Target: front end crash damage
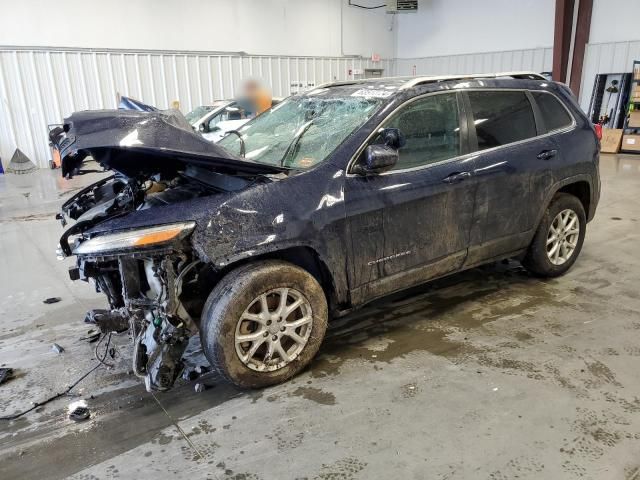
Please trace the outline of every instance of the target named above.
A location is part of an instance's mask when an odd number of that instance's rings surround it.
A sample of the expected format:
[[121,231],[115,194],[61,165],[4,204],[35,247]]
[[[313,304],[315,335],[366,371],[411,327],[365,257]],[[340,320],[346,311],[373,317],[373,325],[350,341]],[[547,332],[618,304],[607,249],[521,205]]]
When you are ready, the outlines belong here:
[[88,186],[64,203],[58,218],[67,229],[60,238],[59,257],[76,256],[76,266],[70,269],[71,280],[91,281],[108,299],[109,309],[88,311],[86,321],[94,323],[104,332],[128,332],[134,343],[133,372],[144,379],[148,390],[164,391],[170,389],[184,367],[183,355],[191,338],[198,334],[201,313],[204,303],[216,280],[217,274],[206,260],[198,256],[190,240],[197,223],[196,216],[202,221],[234,193],[258,185],[275,181],[282,169],[238,159],[215,145],[205,142],[172,112],[102,112],[74,114],[52,140],[62,153],[69,170],[77,170],[80,159],[90,156],[115,174]]
[[105,293],[109,301],[110,310],[92,310],[87,315],[87,321],[93,322],[104,332],[129,330],[134,343],[132,370],[137,376],[142,377],[148,390],[164,391],[170,388],[183,369],[182,358],[190,338],[198,333],[199,318],[202,307],[200,299],[202,285],[209,283],[207,278],[211,273],[200,261],[192,256],[186,244],[176,244],[169,248],[148,251],[139,255],[123,255],[100,257],[85,256],[79,257],[77,271],[79,278],[85,280],[93,279],[98,290]]
[[[205,298],[213,283],[215,273],[194,254],[189,241],[196,222],[180,222],[151,227],[96,234],[91,231],[73,235],[70,245],[68,230],[63,236],[66,246],[77,259],[76,266],[70,269],[70,279],[92,282],[97,291],[104,293],[108,300],[109,308],[88,311],[85,321],[97,325],[103,333],[128,331],[134,343],[132,371],[144,380],[148,390],[163,391],[170,389],[184,367],[182,358],[190,338],[199,333],[199,320]],[[80,224],[78,221],[70,230]]]

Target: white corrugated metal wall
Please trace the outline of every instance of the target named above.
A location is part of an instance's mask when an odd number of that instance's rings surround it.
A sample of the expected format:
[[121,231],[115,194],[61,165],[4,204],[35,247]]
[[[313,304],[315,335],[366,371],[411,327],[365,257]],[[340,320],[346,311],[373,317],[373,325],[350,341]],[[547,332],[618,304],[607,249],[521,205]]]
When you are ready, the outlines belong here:
[[595,79],[596,75],[602,73],[606,74],[615,73],[630,73],[632,69],[633,60],[640,60],[640,40],[636,41],[631,41],[608,43],[588,44],[586,49],[581,82],[580,97],[580,104],[584,112],[588,110]]
[[368,68],[382,68],[385,76],[400,75],[433,75],[453,73],[481,73],[495,71],[529,70],[538,72],[551,70],[552,55],[551,48],[546,48],[407,59],[388,59],[374,63],[367,59],[346,57],[310,57],[256,56],[203,52],[145,51],[73,49],[0,48],[0,156],[6,164],[17,146],[41,167],[46,167],[50,158],[47,136],[47,125],[58,123],[75,110],[116,108],[116,92],[162,108],[167,108],[174,99],[179,101],[183,112],[216,99],[233,97],[243,77],[259,77],[272,87],[274,96],[289,96],[292,83],[299,82],[306,85],[353,78],[349,73]]
[[552,47],[521,50],[516,50],[430,57],[416,58],[406,58],[396,59],[396,74],[401,75],[431,75],[498,72],[515,71],[529,71],[540,72],[551,71],[552,65]]
[[249,77],[261,78],[272,87],[274,97],[290,95],[290,84],[297,82],[307,85],[354,78],[348,73],[369,68],[383,68],[385,76],[394,74],[394,60],[384,60],[374,63],[367,59],[346,57],[307,57],[251,56],[202,52],[140,51],[73,49],[56,49],[0,48],[0,156],[6,165],[17,146],[40,167],[46,167],[50,158],[46,125],[59,123],[73,111],[116,107],[116,92],[162,108],[167,108],[173,100],[179,100],[183,112],[216,99],[233,98],[242,79]]
[[[389,59],[374,63],[367,59],[344,57],[311,57],[255,56],[202,52],[18,48],[0,47],[0,156],[6,164],[17,146],[40,166],[46,167],[50,156],[47,139],[47,125],[59,123],[63,117],[77,110],[116,107],[116,92],[133,97],[165,109],[174,100],[179,100],[182,110],[186,112],[196,106],[216,99],[233,97],[242,79],[249,77],[261,78],[272,87],[274,96],[288,96],[292,83],[315,84],[352,78],[348,73],[367,68],[383,68],[385,75],[433,75],[455,73],[480,73],[496,71],[528,70],[537,72],[550,71],[552,66],[552,48],[543,48],[434,57]],[[640,59],[640,40],[623,42],[591,44],[587,45],[581,85],[580,104],[585,111],[588,107],[595,74],[629,72],[633,61]]]

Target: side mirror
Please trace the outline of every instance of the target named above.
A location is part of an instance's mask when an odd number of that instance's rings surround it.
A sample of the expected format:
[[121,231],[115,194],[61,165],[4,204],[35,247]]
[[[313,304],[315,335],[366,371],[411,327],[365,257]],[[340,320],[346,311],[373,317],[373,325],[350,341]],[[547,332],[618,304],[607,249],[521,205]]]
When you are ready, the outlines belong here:
[[207,124],[205,123],[201,123],[198,128],[199,132],[202,133],[207,133],[208,131]]
[[391,168],[397,163],[399,156],[398,152],[395,148],[385,145],[374,144],[368,146],[360,157],[359,161],[354,166],[353,173],[360,175],[371,175],[381,173]]
[[404,136],[401,131],[397,128],[386,128],[381,132],[381,136],[383,140],[385,145],[389,146],[395,149],[400,149],[405,145],[406,141]]

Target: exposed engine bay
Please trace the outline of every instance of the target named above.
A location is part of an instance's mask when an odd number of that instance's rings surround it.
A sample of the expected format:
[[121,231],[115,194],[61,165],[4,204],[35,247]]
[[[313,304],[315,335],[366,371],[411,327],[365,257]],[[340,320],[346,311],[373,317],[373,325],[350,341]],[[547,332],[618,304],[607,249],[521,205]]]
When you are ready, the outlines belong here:
[[[180,360],[190,337],[198,332],[198,321],[203,301],[211,288],[213,274],[193,254],[187,242],[183,240],[130,254],[116,252],[99,255],[78,255],[77,266],[70,271],[71,278],[94,282],[97,291],[102,292],[107,296],[110,310],[93,310],[88,313],[86,321],[95,323],[104,332],[129,330],[134,342],[133,372],[144,379],[148,390],[165,390],[171,387],[182,369]],[[101,221],[131,212],[179,202],[196,197],[220,193],[225,188],[246,188],[251,181],[217,174],[198,167],[188,166],[185,171],[170,179],[155,178],[142,182],[117,174],[89,187],[65,203],[59,218],[65,222],[67,217],[77,222],[63,234],[60,245],[66,255],[72,254],[87,238],[82,232]],[[67,241],[71,235],[74,239],[73,246]]]
[[[195,222],[186,220],[167,224],[162,208],[204,197],[211,197],[240,191],[262,183],[274,181],[274,168],[234,159],[222,149],[202,140],[172,112],[116,112],[109,115],[96,111],[94,117],[87,117],[88,111],[72,115],[62,129],[57,130],[52,141],[63,154],[63,162],[67,161],[66,173],[75,170],[88,155],[115,174],[82,190],[64,203],[57,217],[64,226],[73,221],[60,238],[59,257],[77,256],[76,266],[70,269],[70,279],[90,282],[108,298],[109,309],[89,311],[85,321],[96,324],[103,333],[128,331],[134,343],[133,372],[144,380],[148,390],[164,391],[170,388],[183,369],[182,357],[190,338],[198,333],[200,316],[206,299],[218,276],[210,265],[197,256],[189,241],[189,236],[196,226]],[[177,132],[172,138],[183,137],[174,149],[164,138],[160,148],[141,140],[144,132],[135,126],[156,122],[155,129],[164,121]],[[99,225],[151,209],[158,209],[156,225],[143,228],[128,226],[126,221],[115,231],[100,229]],[[111,131],[100,130],[104,137],[94,148],[77,134],[83,130],[95,136],[96,128],[114,125]],[[140,145],[122,147],[122,138],[131,138],[134,131]],[[198,148],[214,150],[206,153],[194,153]],[[121,126],[121,114],[126,116],[125,126]],[[130,118],[138,118],[138,123],[131,125]],[[188,209],[182,219],[189,219]],[[87,148],[74,149],[73,144]]]

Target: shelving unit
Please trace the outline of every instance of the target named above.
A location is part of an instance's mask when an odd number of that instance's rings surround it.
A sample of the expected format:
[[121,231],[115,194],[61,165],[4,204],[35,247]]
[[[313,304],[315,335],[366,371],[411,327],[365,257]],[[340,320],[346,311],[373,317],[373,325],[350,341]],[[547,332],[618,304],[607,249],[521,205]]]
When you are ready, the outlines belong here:
[[631,87],[629,97],[629,102],[627,108],[627,114],[625,118],[622,143],[620,151],[626,153],[640,154],[640,61],[634,61],[632,71]]

